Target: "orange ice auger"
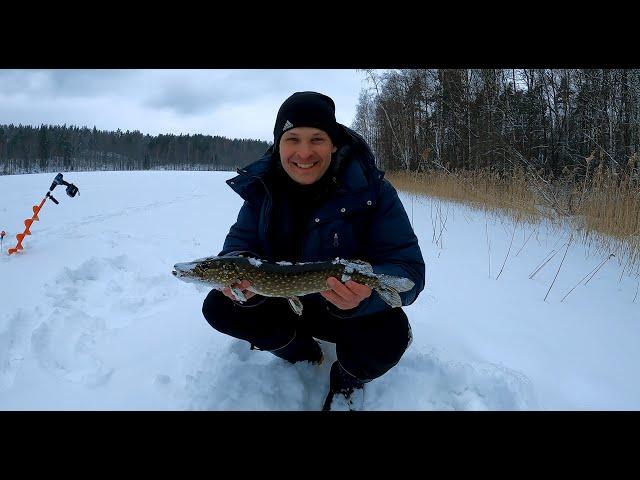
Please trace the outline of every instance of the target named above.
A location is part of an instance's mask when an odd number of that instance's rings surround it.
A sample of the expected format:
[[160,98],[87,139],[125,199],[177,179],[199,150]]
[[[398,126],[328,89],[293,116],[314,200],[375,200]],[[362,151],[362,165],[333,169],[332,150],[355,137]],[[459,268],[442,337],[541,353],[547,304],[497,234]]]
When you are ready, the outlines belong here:
[[63,173],[58,173],[45,196],[42,200],[39,205],[33,206],[33,217],[24,220],[25,229],[23,232],[16,235],[17,243],[15,247],[8,249],[8,256],[23,249],[22,243],[25,236],[27,235],[31,235],[30,228],[34,221],[39,221],[38,214],[46,201],[49,197],[56,205],[60,203],[50,194],[57,185],[67,185],[66,192],[68,196],[73,197],[78,193],[78,189],[75,185],[70,184],[63,180]]

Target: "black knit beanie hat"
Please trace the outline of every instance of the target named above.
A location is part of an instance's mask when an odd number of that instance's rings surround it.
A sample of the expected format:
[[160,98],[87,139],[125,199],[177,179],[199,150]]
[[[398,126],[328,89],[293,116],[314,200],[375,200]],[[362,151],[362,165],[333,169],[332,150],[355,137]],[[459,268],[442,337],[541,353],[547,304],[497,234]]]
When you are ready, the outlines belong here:
[[340,130],[335,118],[335,105],[333,100],[326,95],[315,92],[306,91],[295,93],[285,100],[278,111],[274,128],[274,147],[276,151],[278,150],[280,138],[288,129],[299,127],[310,127],[317,128],[326,132],[331,139],[334,145],[340,144]]

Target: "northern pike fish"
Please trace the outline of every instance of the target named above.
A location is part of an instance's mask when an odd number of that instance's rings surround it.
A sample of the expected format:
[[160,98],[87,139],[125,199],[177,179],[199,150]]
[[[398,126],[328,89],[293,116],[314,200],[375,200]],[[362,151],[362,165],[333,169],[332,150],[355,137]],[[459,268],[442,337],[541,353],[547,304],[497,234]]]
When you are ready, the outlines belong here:
[[186,282],[203,284],[219,290],[230,287],[236,301],[245,302],[246,298],[241,290],[231,286],[242,280],[247,280],[252,283],[248,290],[263,296],[286,298],[295,313],[302,315],[303,305],[297,297],[328,290],[327,279],[332,276],[344,282],[350,279],[358,283],[366,285],[375,290],[386,303],[393,307],[402,307],[402,302],[399,293],[412,289],[415,283],[406,278],[374,273],[371,264],[358,260],[346,260],[337,258],[333,261],[294,263],[284,262],[270,263],[259,259],[242,256],[212,256],[174,265],[173,275]]

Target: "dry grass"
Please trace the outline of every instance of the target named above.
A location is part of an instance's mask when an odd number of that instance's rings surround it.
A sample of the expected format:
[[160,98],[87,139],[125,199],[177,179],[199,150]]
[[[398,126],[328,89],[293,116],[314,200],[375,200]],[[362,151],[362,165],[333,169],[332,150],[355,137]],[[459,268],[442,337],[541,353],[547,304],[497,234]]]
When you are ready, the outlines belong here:
[[536,195],[527,187],[526,178],[522,172],[515,174],[510,178],[502,177],[494,173],[485,171],[474,172],[466,171],[455,172],[450,174],[443,171],[434,171],[421,173],[409,172],[389,172],[385,175],[397,189],[409,193],[433,197],[471,206],[482,211],[506,214],[518,221],[528,221],[534,223],[550,215],[539,208]]
[[583,241],[593,245],[604,252],[615,253],[617,257],[626,259],[625,263],[629,268],[640,265],[640,179],[635,171],[630,175],[623,175],[598,167],[593,174],[588,176],[582,186],[574,185],[572,193],[573,197],[580,199],[574,207],[576,217],[575,226],[582,236]]
[[388,172],[386,176],[398,190],[412,194],[429,196],[471,206],[482,211],[509,216],[517,223],[527,222],[534,225],[544,219],[557,226],[568,224],[576,231],[579,240],[597,252],[606,256],[613,254],[628,273],[640,274],[640,178],[633,158],[624,174],[619,174],[601,166],[590,171],[588,161],[586,170],[580,177],[573,171],[566,170],[561,178],[553,180],[544,180],[536,174],[527,176],[523,171],[516,171],[506,176],[487,171],[460,171],[451,173],[436,171],[423,173],[407,172]]

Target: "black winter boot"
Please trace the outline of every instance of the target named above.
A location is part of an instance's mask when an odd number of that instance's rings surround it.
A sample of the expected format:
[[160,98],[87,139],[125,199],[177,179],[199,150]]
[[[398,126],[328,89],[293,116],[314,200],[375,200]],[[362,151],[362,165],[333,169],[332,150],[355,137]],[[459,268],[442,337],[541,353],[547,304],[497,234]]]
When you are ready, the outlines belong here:
[[340,410],[346,410],[353,411],[362,409],[364,401],[364,386],[365,382],[353,376],[343,369],[338,361],[335,361],[331,367],[330,376],[330,383],[329,390],[322,409],[323,411]]
[[[269,350],[270,353],[291,363],[295,363],[301,361],[308,361],[315,364],[321,364],[324,359],[323,351],[317,341],[310,336],[301,336],[296,333],[294,337],[289,343],[284,346],[274,350]],[[252,345],[252,349],[256,349],[256,347]]]

